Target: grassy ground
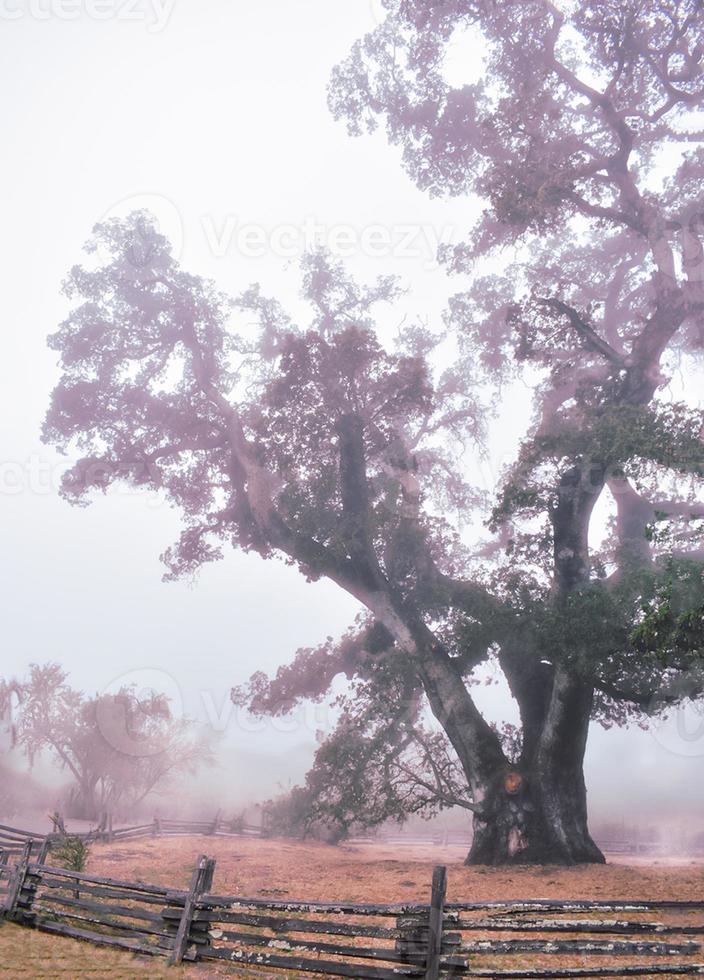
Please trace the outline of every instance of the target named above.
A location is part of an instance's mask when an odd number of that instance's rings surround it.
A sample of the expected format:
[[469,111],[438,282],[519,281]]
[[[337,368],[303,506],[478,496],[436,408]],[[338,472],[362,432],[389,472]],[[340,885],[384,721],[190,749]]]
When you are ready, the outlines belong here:
[[[186,837],[93,846],[87,870],[95,874],[185,888],[198,855],[204,853],[217,860],[213,891],[219,894],[363,902],[428,901],[433,863],[448,865],[448,901],[528,898],[685,899],[704,896],[704,866],[701,862],[636,864],[614,863],[605,867],[521,869],[464,868],[462,849],[372,845],[335,848],[323,844],[199,837]],[[224,966],[202,966],[168,970],[163,959],[142,958],[4,924],[0,929],[0,977],[63,978],[186,978],[198,980],[223,976],[264,977],[268,974]],[[496,967],[514,966],[505,960]],[[286,973],[269,974],[283,980]]]
[[139,958],[130,954],[92,946],[88,944],[52,936],[10,924],[2,924],[0,928],[0,976],[9,980],[24,978],[28,980],[75,980],[80,977],[95,980],[140,980],[146,977],[176,980],[187,975],[185,971],[167,968],[165,961],[148,958]]
[[448,865],[448,901],[531,898],[685,899],[704,895],[704,862],[696,861],[611,862],[605,866],[585,866],[568,869],[549,867],[470,868],[463,865],[466,850],[460,847],[410,846],[382,844],[334,847],[313,842],[199,837],[176,837],[94,846],[89,859],[89,870],[95,874],[185,888],[195,861],[202,852],[217,860],[213,890],[216,894],[238,894],[248,896],[284,896],[293,900],[347,900],[358,902],[428,901],[433,864]]

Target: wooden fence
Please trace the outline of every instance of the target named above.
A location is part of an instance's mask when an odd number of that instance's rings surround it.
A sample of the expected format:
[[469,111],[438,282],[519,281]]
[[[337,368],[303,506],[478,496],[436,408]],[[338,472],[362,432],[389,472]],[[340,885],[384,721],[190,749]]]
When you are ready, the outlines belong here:
[[[606,837],[596,837],[595,841],[604,854],[621,854],[655,856],[661,856],[667,854],[668,848],[664,842],[656,841],[640,840],[637,834]],[[684,853],[695,857],[696,852],[694,848],[688,848]]]
[[214,819],[195,821],[155,818],[149,823],[114,828],[111,817],[107,817],[102,827],[85,832],[68,831],[44,835],[7,826],[0,824],[0,861],[15,857],[22,853],[27,842],[31,842],[33,850],[38,853],[43,846],[49,846],[67,836],[78,837],[87,842],[94,841],[110,842],[124,840],[133,840],[154,836],[184,836],[201,835],[247,837],[259,837],[262,833],[261,828],[243,822],[237,818],[226,820],[217,815]]
[[38,850],[45,840],[47,835],[43,835],[2,825],[0,825],[0,861],[4,858],[6,862],[9,858],[18,855],[22,853],[27,842],[31,840]]
[[472,842],[472,836],[470,832],[460,830],[456,831],[442,830],[425,833],[415,832],[403,832],[389,828],[383,828],[372,833],[355,835],[344,842],[354,845],[359,844],[374,844],[416,846],[434,846],[438,847],[455,846],[470,847]]
[[[202,835],[260,837],[265,834],[264,828],[243,822],[240,818],[225,819],[218,814],[211,820],[194,820],[155,818],[147,823],[113,828],[112,818],[107,816],[100,827],[87,832],[69,832],[71,836],[78,836],[87,841],[95,840],[108,842],[153,836]],[[469,847],[472,840],[471,833],[460,830],[443,830],[425,834],[417,833],[401,833],[387,827],[373,833],[351,837],[346,844],[372,844],[445,847],[450,845]],[[636,832],[616,837],[597,837],[597,843],[604,853],[658,856],[668,853],[666,844],[639,838]],[[11,856],[21,853],[26,841],[33,840],[37,851],[46,839],[60,839],[60,834],[45,835],[16,828],[0,825],[0,854],[5,853]],[[682,854],[697,856],[704,854],[704,848],[691,846],[681,849]]]
[[202,855],[197,862],[187,891],[73,872],[31,859],[32,842],[27,842],[16,864],[0,863],[0,911],[10,921],[57,935],[169,958],[170,963],[219,961],[304,974],[383,980],[412,976],[429,980],[464,976],[488,978],[562,978],[704,975],[699,938],[704,934],[704,901],[679,902],[569,901],[446,902],[447,874],[442,866],[434,870],[429,904],[375,904],[296,902],[213,894],[214,861]]
[[[637,829],[617,835],[596,836],[595,841],[604,854],[662,857],[673,853],[681,856],[704,857],[704,846],[695,839],[704,837],[701,833],[692,839],[683,841],[673,847],[671,842],[648,839],[639,835]],[[353,844],[374,844],[416,846],[433,846],[437,847],[458,846],[469,848],[472,842],[472,832],[459,830],[401,831],[385,827],[372,833],[366,833],[353,836],[346,843]]]

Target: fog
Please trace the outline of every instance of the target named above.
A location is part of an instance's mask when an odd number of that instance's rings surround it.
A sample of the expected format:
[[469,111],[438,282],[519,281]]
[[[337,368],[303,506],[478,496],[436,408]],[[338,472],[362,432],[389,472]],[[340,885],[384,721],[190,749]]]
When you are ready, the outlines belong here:
[[[71,685],[94,694],[132,683],[167,693],[174,711],[222,734],[218,766],[185,783],[177,805],[232,809],[261,801],[303,778],[315,748],[317,731],[330,729],[326,705],[307,707],[289,719],[252,720],[233,707],[228,691],[256,670],[272,672],[299,648],[344,632],[358,611],[357,603],[330,583],[307,584],[298,573],[280,563],[232,553],[190,583],[164,584],[158,555],[178,536],[178,516],[153,494],[122,491],[96,500],[89,509],[70,508],[56,493],[63,462],[40,443],[39,429],[58,371],[45,339],[67,312],[59,287],[97,219],[142,205],[154,209],[188,269],[214,278],[222,288],[236,294],[256,280],[293,310],[299,302],[296,264],[314,224],[329,246],[340,247],[354,275],[398,274],[408,290],[390,316],[437,320],[453,286],[433,259],[438,241],[458,240],[474,216],[472,202],[429,200],[412,185],[382,137],[352,141],[326,110],[325,91],[330,69],[377,19],[375,0],[312,0],[255,4],[178,0],[155,9],[143,4],[141,19],[95,20],[83,10],[77,19],[38,18],[20,4],[21,17],[0,19],[4,81],[0,95],[6,148],[2,161],[3,356],[0,367],[0,513],[3,677],[25,678],[30,662],[58,661],[69,671]],[[654,731],[592,729],[586,769],[592,820],[695,822],[704,802],[704,725],[700,716],[684,709]],[[497,429],[485,479],[489,484],[520,432]],[[503,687],[485,688],[477,698],[493,718],[511,717],[513,708]],[[363,232],[378,225],[390,231],[388,244],[374,250]],[[43,762],[34,775],[54,792],[63,778]],[[26,761],[13,751],[4,760],[23,770]]]

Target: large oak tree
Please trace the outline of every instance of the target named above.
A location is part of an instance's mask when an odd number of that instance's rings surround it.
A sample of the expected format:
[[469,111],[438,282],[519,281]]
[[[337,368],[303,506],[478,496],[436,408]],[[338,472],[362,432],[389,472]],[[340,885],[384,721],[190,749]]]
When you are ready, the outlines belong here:
[[[702,505],[697,499],[704,467],[703,414],[667,386],[678,366],[693,372],[703,344],[699,187],[704,170],[700,108],[704,96],[702,12],[696,2],[584,3],[571,13],[546,2],[388,1],[388,16],[334,73],[330,104],[358,132],[384,121],[416,183],[434,194],[481,194],[486,211],[463,245],[446,251],[448,267],[470,279],[466,290],[452,298],[441,330],[407,327],[392,341],[374,324],[374,306],[395,299],[393,280],[360,288],[326,255],[307,256],[302,271],[310,322],[298,325],[254,287],[232,302],[207,282],[182,270],[144,214],[98,225],[91,248],[103,259],[72,271],[66,287],[76,306],[50,343],[61,354],[62,372],[44,429],[47,441],[82,454],[64,481],[64,494],[76,501],[119,480],[156,488],[181,509],[184,525],[180,541],[164,554],[169,576],[190,575],[229,545],[288,561],[310,579],[328,578],[357,599],[364,612],[345,638],[302,652],[271,681],[258,674],[238,696],[257,711],[286,712],[301,698],[322,698],[340,674],[350,679],[337,730],[321,748],[308,785],[319,811],[345,824],[457,803],[475,814],[471,861],[601,861],[588,831],[583,762],[590,719],[619,724],[659,712],[703,692]],[[522,381],[532,390],[535,413],[488,511],[474,485],[470,447],[480,450],[505,394]],[[489,660],[503,673],[520,710],[521,732],[499,732],[480,714],[471,686]],[[472,31],[486,53],[483,79],[457,88],[447,82],[443,54],[460,29]],[[472,548],[461,528],[485,515],[490,538]],[[595,506],[611,500],[609,533],[595,529]]]

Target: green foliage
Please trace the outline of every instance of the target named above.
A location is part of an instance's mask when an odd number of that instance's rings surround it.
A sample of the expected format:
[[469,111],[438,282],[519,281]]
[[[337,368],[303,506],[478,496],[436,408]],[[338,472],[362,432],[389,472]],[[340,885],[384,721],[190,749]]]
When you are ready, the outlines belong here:
[[265,803],[266,825],[266,832],[268,836],[304,839],[311,838],[337,844],[348,836],[348,828],[344,821],[340,822],[325,816],[320,816],[318,802],[308,787],[294,787],[289,791]]
[[671,560],[650,598],[642,603],[642,617],[632,631],[631,642],[640,653],[656,656],[664,667],[676,665],[681,668],[687,663],[693,666],[700,663],[704,655],[704,574],[700,565],[691,562]]
[[584,491],[599,495],[604,483],[604,472],[608,477],[637,479],[654,465],[659,472],[672,471],[683,475],[704,476],[704,444],[700,435],[704,428],[704,411],[691,409],[682,403],[665,404],[655,403],[647,406],[615,405],[598,409],[590,408],[579,413],[574,409],[564,414],[548,433],[534,436],[523,444],[517,461],[504,485],[500,501],[492,515],[493,526],[498,526],[508,518],[518,514],[530,515],[543,513],[555,499],[558,474],[569,464],[580,467],[580,482]]
[[67,835],[60,842],[51,849],[51,861],[59,866],[74,872],[80,872],[85,871],[90,852],[90,847],[82,838],[72,835]]

